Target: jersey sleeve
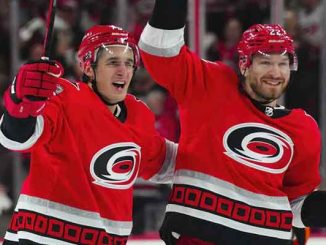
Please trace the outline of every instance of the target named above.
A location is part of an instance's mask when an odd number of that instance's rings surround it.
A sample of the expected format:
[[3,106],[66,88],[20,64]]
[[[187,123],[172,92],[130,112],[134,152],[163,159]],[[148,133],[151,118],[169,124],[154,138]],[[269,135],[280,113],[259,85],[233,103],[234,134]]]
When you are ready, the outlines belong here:
[[42,133],[39,139],[33,147],[33,148],[42,145],[48,144],[56,134],[56,132],[62,128],[62,124],[64,119],[64,115],[63,102],[62,97],[58,96],[59,97],[53,98],[53,99],[48,105],[43,116],[44,121],[43,128],[39,129],[43,132]]
[[161,136],[159,134],[155,128],[155,116],[150,110],[143,102],[139,101],[138,104],[138,109],[137,113],[142,115],[141,118],[142,118],[141,129],[138,129],[139,138],[141,139],[141,152],[142,152],[140,168],[139,172],[139,176],[145,179],[149,179],[153,182],[162,183],[170,182],[172,178],[174,170],[177,145]]
[[204,60],[188,49],[184,42],[184,28],[173,30],[169,30],[159,29],[147,24],[141,35],[139,45],[143,62],[146,68],[154,80],[169,91],[180,105],[187,100],[201,99],[211,91],[221,91],[221,96],[223,89],[219,89],[220,85],[224,86],[223,81],[228,80],[237,81],[236,74],[227,66],[219,62],[212,62]]
[[317,188],[321,180],[319,172],[320,157],[321,147],[321,136],[317,124],[310,116],[306,115],[304,116],[308,120],[302,120],[305,126],[300,129],[303,135],[301,141],[302,145],[295,147],[295,151],[294,155],[293,164],[290,165],[284,177],[283,184],[283,190],[288,196],[290,201],[297,199],[310,193]]
[[7,148],[14,151],[25,152],[29,152],[40,145],[44,145],[51,140],[52,136],[59,127],[60,129],[60,122],[62,119],[61,115],[62,111],[62,104],[61,100],[62,100],[61,96],[54,96],[46,102],[46,105],[43,114],[36,117],[36,121],[35,125],[34,130],[28,139],[23,142],[13,140],[9,138],[4,134],[0,130],[0,138],[1,144]]
[[165,157],[165,153],[166,149],[164,139],[158,135],[156,134],[146,134],[148,135],[142,137],[143,141],[142,148],[142,158],[140,167],[139,176],[145,179],[148,179],[157,173],[158,173],[164,161]]
[[195,73],[193,71],[193,66],[199,67],[200,63],[199,59],[192,56],[190,52],[184,44],[183,35],[184,29],[170,30],[166,30],[158,29],[147,24],[141,36],[139,44],[141,51],[142,59],[146,68],[156,82],[168,89],[173,96],[179,101],[183,100],[185,94],[191,93],[192,86],[190,86],[192,82],[196,80],[196,85],[199,85],[202,81],[200,75],[200,70]]
[[142,159],[140,171],[139,176],[152,182],[159,183],[171,183],[173,179],[175,167],[175,162],[177,150],[177,144],[162,137],[158,135],[148,135],[148,137],[144,137],[145,142],[142,149]]

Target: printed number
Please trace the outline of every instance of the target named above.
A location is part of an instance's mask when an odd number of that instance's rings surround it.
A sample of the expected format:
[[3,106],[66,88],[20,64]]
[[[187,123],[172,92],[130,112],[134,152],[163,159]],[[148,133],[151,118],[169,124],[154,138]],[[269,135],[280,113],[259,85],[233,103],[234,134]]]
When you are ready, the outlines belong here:
[[279,30],[271,30],[270,33],[270,35],[275,35],[280,36],[281,34]]

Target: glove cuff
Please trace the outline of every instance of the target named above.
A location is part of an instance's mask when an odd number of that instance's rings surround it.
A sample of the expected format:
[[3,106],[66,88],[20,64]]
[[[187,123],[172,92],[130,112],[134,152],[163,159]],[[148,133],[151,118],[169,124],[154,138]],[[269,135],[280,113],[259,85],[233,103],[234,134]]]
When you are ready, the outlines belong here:
[[31,117],[29,116],[35,117],[41,114],[45,106],[45,101],[29,101],[25,99],[18,103],[15,103],[12,99],[10,95],[9,87],[4,94],[4,99],[3,97],[5,107],[8,112],[12,117],[19,118],[26,118]]

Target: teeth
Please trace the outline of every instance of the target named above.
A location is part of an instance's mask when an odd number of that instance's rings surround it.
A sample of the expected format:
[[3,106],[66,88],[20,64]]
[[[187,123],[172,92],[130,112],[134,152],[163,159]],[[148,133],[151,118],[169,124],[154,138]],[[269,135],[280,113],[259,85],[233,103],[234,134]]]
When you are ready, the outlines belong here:
[[125,82],[113,82],[113,85],[120,88],[123,88],[125,84]]
[[115,84],[124,85],[126,83],[124,82],[116,81],[118,82],[114,82]]

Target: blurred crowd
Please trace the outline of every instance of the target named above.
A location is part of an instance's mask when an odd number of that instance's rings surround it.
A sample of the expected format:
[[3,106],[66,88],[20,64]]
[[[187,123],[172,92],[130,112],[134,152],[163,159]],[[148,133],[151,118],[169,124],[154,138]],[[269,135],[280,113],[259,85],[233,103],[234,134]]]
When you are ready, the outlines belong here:
[[[322,0],[285,0],[284,26],[294,38],[299,62],[299,69],[291,77],[291,83],[285,99],[286,106],[290,108],[297,107],[303,108],[318,121],[320,49],[321,40]],[[206,0],[206,10],[207,38],[205,38],[206,58],[211,61],[222,60],[237,71],[237,44],[243,30],[255,23],[270,23],[271,0]],[[57,9],[55,23],[55,31],[51,49],[52,59],[58,60],[64,66],[66,78],[73,80],[80,80],[82,75],[76,60],[76,51],[83,35],[85,30],[95,24],[117,24],[117,4],[118,0],[57,0]],[[130,92],[147,103],[156,115],[156,128],[162,135],[170,140],[177,142],[179,135],[178,111],[175,102],[169,93],[155,83],[144,68],[139,68],[133,80]],[[19,6],[19,58],[20,64],[33,60],[40,59],[43,53],[43,45],[46,15],[49,1],[45,0],[21,0],[17,2]],[[9,0],[0,0],[0,98],[6,88],[11,81],[10,33]],[[13,188],[13,172],[12,162],[14,158],[12,154],[0,146],[0,217],[2,211],[12,209],[15,198]],[[129,0],[126,20],[127,30],[133,33],[137,40],[152,10],[154,0]],[[141,182],[135,196],[135,218],[140,215],[139,211],[144,201],[153,203],[157,207],[157,201],[163,202],[166,198],[166,190],[161,187],[154,188],[157,194],[153,194],[153,188],[145,185]],[[20,157],[24,165],[23,170],[28,164],[28,155]],[[142,228],[134,233],[142,233]],[[142,223],[143,217],[138,219]],[[144,224],[140,227],[149,227]]]

